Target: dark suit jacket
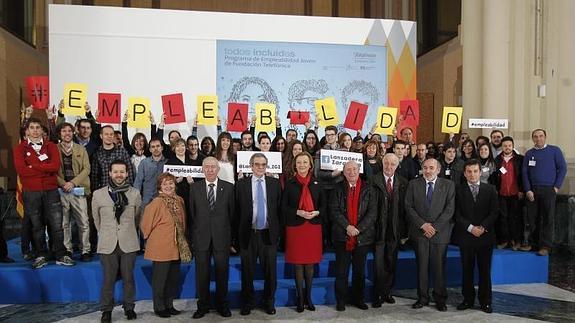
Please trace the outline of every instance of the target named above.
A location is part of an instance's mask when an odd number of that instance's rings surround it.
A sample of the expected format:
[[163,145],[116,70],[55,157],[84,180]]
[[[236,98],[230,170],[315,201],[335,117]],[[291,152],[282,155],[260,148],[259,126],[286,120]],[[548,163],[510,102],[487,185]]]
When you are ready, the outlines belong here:
[[[378,192],[378,213],[375,225],[376,228],[375,243],[384,243],[387,241],[397,241],[401,238],[407,237],[407,221],[405,213],[405,195],[408,183],[406,179],[396,173],[393,180],[393,199],[391,199],[387,192],[385,180],[383,173],[379,173],[370,178],[370,182]],[[387,236],[389,232],[393,236]]]
[[431,243],[440,243],[445,244],[449,243],[451,232],[451,219],[454,213],[455,199],[455,186],[453,182],[439,177],[435,183],[431,206],[429,206],[426,197],[426,188],[427,184],[424,176],[410,181],[406,193],[405,204],[406,212],[409,223],[409,237],[414,240],[421,239],[427,239],[424,235],[421,226],[425,223],[431,223],[437,232],[430,240]]
[[[236,217],[239,217],[239,222],[238,235],[241,249],[247,249],[250,241],[252,228],[253,211],[252,176],[240,179],[236,184],[236,206],[238,209]],[[265,183],[267,207],[267,219],[269,230],[269,243],[273,244],[277,243],[279,234],[280,222],[281,189],[279,180],[275,178],[267,176],[265,179]]]
[[[465,182],[457,189],[456,196],[455,227],[453,231],[454,235],[454,242],[460,246],[482,246],[496,244],[494,224],[498,216],[498,197],[495,188],[489,184],[481,183],[476,201],[474,201],[469,185]],[[469,225],[482,226],[488,231],[477,238],[467,231]]]
[[190,196],[189,209],[191,239],[194,251],[208,251],[212,242],[214,250],[228,250],[235,239],[235,234],[232,230],[235,209],[234,208],[234,185],[218,178],[215,209],[212,213],[209,209],[206,184],[205,180],[198,181],[193,183],[190,189]]
[[[282,196],[282,201],[281,206],[283,221],[286,226],[295,226],[303,224],[307,220],[301,217],[296,214],[299,205],[299,201],[302,189],[301,186],[295,177],[293,177],[287,181]],[[309,187],[316,210],[320,211],[320,214],[309,221],[313,224],[322,224],[321,218],[327,215],[324,202],[321,198],[321,190],[320,185],[313,176],[312,178]]]

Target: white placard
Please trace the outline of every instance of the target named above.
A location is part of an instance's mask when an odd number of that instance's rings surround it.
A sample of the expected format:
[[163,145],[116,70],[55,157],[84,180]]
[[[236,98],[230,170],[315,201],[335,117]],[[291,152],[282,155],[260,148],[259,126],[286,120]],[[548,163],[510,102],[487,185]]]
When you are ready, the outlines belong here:
[[504,129],[508,129],[508,119],[469,119],[468,122],[468,128],[487,128]]
[[203,178],[205,177],[202,170],[202,166],[175,165],[164,165],[164,167],[163,171],[171,174],[177,177],[184,177],[191,176],[197,178]]
[[338,170],[342,171],[344,166],[347,162],[352,160],[358,162],[359,166],[360,173],[363,173],[363,154],[359,153],[335,150],[321,149],[320,154],[320,168],[323,170]]
[[267,172],[271,173],[282,174],[282,157],[280,152],[269,152],[247,151],[238,151],[236,163],[238,172],[248,173],[252,173],[252,169],[249,161],[252,155],[256,153],[261,153],[265,155],[268,159],[267,164]]

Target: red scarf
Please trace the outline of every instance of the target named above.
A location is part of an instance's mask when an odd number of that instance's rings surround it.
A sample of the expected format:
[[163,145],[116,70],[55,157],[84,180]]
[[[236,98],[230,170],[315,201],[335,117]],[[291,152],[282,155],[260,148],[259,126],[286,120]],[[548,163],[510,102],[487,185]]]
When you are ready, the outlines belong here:
[[[355,188],[352,193],[351,187],[348,187],[347,202],[347,216],[349,224],[355,227],[357,226],[358,218],[359,199],[360,195],[361,183],[361,179],[358,178],[356,183]],[[346,242],[346,251],[352,251],[356,247],[357,243],[357,236],[349,237]]]
[[302,189],[298,206],[298,209],[310,212],[315,210],[313,199],[311,193],[309,189],[309,184],[311,180],[311,175],[310,173],[305,177],[300,176],[297,172],[295,177],[297,181],[302,187]]

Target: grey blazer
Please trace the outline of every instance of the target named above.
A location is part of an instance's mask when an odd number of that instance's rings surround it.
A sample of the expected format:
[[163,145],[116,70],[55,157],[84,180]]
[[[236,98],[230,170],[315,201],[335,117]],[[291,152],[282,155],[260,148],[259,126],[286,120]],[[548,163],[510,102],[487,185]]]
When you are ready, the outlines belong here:
[[421,177],[409,182],[405,199],[405,206],[407,219],[409,223],[409,236],[411,240],[423,239],[427,239],[423,234],[421,227],[424,223],[431,223],[438,232],[430,239],[430,243],[438,243],[445,244],[449,243],[452,228],[451,221],[455,208],[455,186],[453,182],[439,177],[435,183],[431,206],[428,205],[426,194],[426,188],[427,184],[425,178]]
[[136,229],[139,223],[142,202],[140,194],[138,190],[132,187],[126,192],[128,203],[120,219],[120,224],[117,223],[114,212],[114,203],[108,192],[108,185],[93,192],[92,204],[92,212],[95,226],[99,234],[97,252],[101,254],[111,254],[118,244],[121,250],[125,253],[138,251],[140,248],[138,235]]

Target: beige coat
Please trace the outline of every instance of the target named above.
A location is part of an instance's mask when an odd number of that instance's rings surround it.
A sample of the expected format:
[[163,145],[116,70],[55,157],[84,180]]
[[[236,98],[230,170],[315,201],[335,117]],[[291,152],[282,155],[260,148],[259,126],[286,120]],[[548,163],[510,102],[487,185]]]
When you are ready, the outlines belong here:
[[[77,187],[84,187],[85,196],[90,194],[90,177],[89,177],[91,168],[88,154],[85,148],[81,145],[73,143],[72,148],[72,166],[75,176],[71,181]],[[58,184],[61,188],[66,182],[63,172],[63,158],[61,158],[61,166],[57,176]],[[58,143],[58,148],[61,154],[62,152],[62,145]]]
[[[147,240],[144,258],[153,261],[167,261],[180,259],[179,251],[176,239],[176,227],[172,215],[163,201],[160,197],[156,197],[151,203],[146,206],[141,223],[141,229],[142,233]],[[185,232],[185,220],[184,203],[182,197],[176,196],[177,201],[180,205],[180,209],[179,216],[184,226]]]
[[92,212],[95,226],[99,234],[97,252],[101,254],[111,254],[119,243],[120,248],[124,253],[133,252],[140,250],[139,240],[138,235],[136,230],[140,215],[141,203],[141,197],[139,191],[132,187],[126,192],[128,203],[120,219],[120,224],[117,223],[114,211],[114,203],[108,192],[108,186],[106,186],[93,192],[92,205]]

